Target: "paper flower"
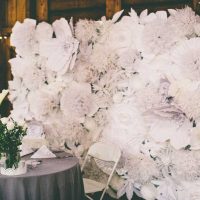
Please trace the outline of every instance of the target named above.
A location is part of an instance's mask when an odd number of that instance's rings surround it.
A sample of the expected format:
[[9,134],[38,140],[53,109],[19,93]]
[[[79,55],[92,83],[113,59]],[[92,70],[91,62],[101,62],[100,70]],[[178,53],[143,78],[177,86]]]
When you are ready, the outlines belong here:
[[176,176],[180,179],[188,181],[193,181],[199,179],[200,173],[200,164],[199,160],[200,156],[199,152],[193,152],[181,150],[182,151],[175,151],[172,153],[172,157],[173,171],[174,169],[173,176],[177,177]]
[[154,200],[156,197],[156,192],[157,194],[155,186],[152,184],[146,184],[144,185],[143,185],[141,189],[141,193],[143,198],[149,200]]
[[52,112],[57,109],[58,109],[58,106],[59,102],[57,98],[56,99],[56,94],[51,94],[51,92],[47,91],[41,89],[41,90],[34,91],[30,92],[28,96],[28,101],[30,106],[30,110],[32,114],[33,112],[33,118],[34,118],[39,121],[42,120],[44,120],[45,116],[49,115]]
[[53,24],[53,28],[55,32],[56,38],[52,38],[51,40],[41,42],[39,51],[41,55],[47,58],[47,63],[46,65],[48,69],[57,72],[62,75],[63,74],[65,74],[68,70],[73,68],[75,60],[76,60],[76,56],[79,42],[73,37],[72,32],[68,23],[64,18],[59,19],[61,20],[56,20]]
[[179,186],[177,182],[171,178],[169,177],[167,177],[162,180],[154,181],[152,181],[154,184],[158,186],[157,190],[157,194],[156,199],[161,200],[176,200],[178,198],[178,194],[177,192],[180,187]]
[[34,55],[36,46],[35,45],[34,37],[36,24],[36,20],[29,19],[25,19],[23,23],[17,22],[16,23],[12,30],[11,38],[10,39],[11,45],[16,47],[16,51],[20,56],[25,57],[29,56]]
[[32,61],[31,63],[29,59],[24,59],[17,56],[18,57],[9,60],[10,66],[11,64],[11,70],[12,74],[16,79],[16,77],[21,78],[23,77],[25,71],[30,64],[32,65]]
[[88,43],[95,43],[100,35],[101,27],[101,23],[97,21],[87,20],[79,20],[76,25],[75,30],[75,34],[78,40],[82,42],[83,44]]
[[[139,17],[139,21],[141,24],[145,24],[145,25],[154,21],[154,20],[158,20],[165,21],[167,20],[167,15],[166,11],[157,11],[156,13],[152,13],[148,14],[148,10],[146,9],[147,10],[143,10],[140,15]],[[133,11],[130,13],[134,13]]]
[[200,106],[199,101],[200,95],[199,91],[200,83],[199,81],[193,81],[193,82],[187,79],[183,79],[179,81],[177,81],[172,83],[169,89],[169,95],[171,95],[174,99],[174,101],[179,107],[186,115],[189,118],[197,119],[200,115],[199,108]]
[[195,12],[189,7],[184,8],[186,9],[178,9],[174,12],[170,14],[172,15],[169,17],[169,22],[171,27],[170,27],[174,33],[180,35],[178,36],[183,37],[187,36],[188,37],[192,35],[194,31],[194,24],[195,24],[197,20],[197,16],[195,16]]
[[[149,55],[148,54],[156,56],[167,52],[168,51],[174,46],[179,39],[169,27],[166,21],[162,20],[154,20],[153,22],[149,23],[145,26],[142,35],[143,33],[142,48],[143,56],[148,58]],[[154,29],[151,28],[154,27]]]
[[148,183],[153,177],[155,177],[159,178],[160,174],[159,169],[158,169],[156,164],[153,160],[147,156],[145,156],[142,154],[128,155],[127,153],[125,160],[125,167],[124,167],[128,172],[128,176],[137,183],[144,184]]
[[186,119],[183,124],[184,125],[181,125],[174,120],[158,120],[154,122],[156,123],[152,123],[149,134],[150,134],[153,139],[158,142],[164,142],[168,140],[170,140],[171,145],[175,148],[178,149],[185,147],[190,144],[190,134],[192,130],[192,125],[188,120],[188,123]]
[[181,78],[187,78],[191,80],[199,80],[200,72],[200,58],[199,60],[200,54],[200,38],[192,38],[192,39],[184,41],[178,46],[176,47],[172,53],[172,64],[176,67],[178,67],[180,75],[183,77]]
[[179,192],[179,197],[184,200],[190,199],[193,200],[198,200],[200,197],[200,190],[199,192],[200,182],[198,181],[181,181],[182,190],[180,191]]
[[63,92],[60,103],[61,103],[61,109],[65,116],[68,117],[69,117],[75,120],[79,120],[83,119],[86,115],[91,116],[96,112],[98,108],[94,100],[94,97],[91,92],[91,88],[90,84],[84,83],[79,84],[75,82],[72,84]]
[[51,25],[45,22],[42,22],[38,24],[35,31],[35,37],[36,41],[40,43],[41,42],[45,40],[50,40],[52,38],[53,34],[53,29]]
[[136,90],[134,98],[138,105],[140,110],[142,110],[144,112],[158,105],[162,102],[162,97],[159,93],[158,89],[154,84],[146,82],[146,85],[145,82],[141,82],[140,84],[141,84],[137,91]]
[[141,125],[143,124],[141,116],[134,104],[122,103],[121,104],[117,104],[112,107],[109,111],[108,124],[104,129],[103,133],[102,134],[102,140],[107,141],[109,141],[119,146],[124,152],[132,154],[137,153],[140,151],[140,146],[145,137],[146,131],[145,126]]
[[[92,64],[81,60],[81,62],[79,61],[76,62],[76,66],[75,66],[73,71],[74,73],[74,79],[78,82],[88,82],[86,83],[94,82],[99,79],[99,75],[98,71],[93,68]],[[82,74],[81,76],[79,75]]]
[[140,59],[141,61],[141,55],[139,51],[132,49],[129,49],[122,51],[119,53],[118,52],[119,60],[118,58],[118,63],[117,63],[119,67],[120,67],[128,72],[132,73],[137,72],[137,67],[139,64]]
[[139,40],[141,36],[142,26],[139,25],[133,21],[132,21],[131,17],[127,17],[122,18],[122,20],[111,27],[108,33],[108,37],[106,42],[109,47],[109,49],[116,52],[120,52],[123,49],[127,49],[136,47],[138,44],[138,40]]

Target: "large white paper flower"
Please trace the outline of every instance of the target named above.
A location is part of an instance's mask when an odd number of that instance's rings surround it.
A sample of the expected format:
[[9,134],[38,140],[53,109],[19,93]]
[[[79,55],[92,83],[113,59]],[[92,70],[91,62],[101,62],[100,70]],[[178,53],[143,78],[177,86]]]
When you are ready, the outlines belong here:
[[17,54],[23,57],[26,57],[34,54],[34,53],[36,46],[34,38],[36,24],[36,20],[30,19],[25,19],[23,23],[17,22],[16,23],[12,30],[11,38],[10,39],[11,45],[16,47],[16,50]]
[[154,200],[156,198],[156,194],[157,192],[155,186],[152,184],[146,184],[142,186],[141,191],[142,197],[149,200]]
[[121,19],[121,21],[113,25],[110,29],[108,33],[107,44],[110,50],[112,51],[119,52],[124,49],[128,49],[131,48],[135,49],[135,47],[138,47],[139,40],[141,36],[141,32],[143,27],[140,25],[139,25],[132,20],[131,17],[125,16]]
[[13,80],[8,82],[9,86],[9,90],[10,92],[9,96],[9,100],[12,102],[16,100],[17,99],[23,99],[23,101],[28,92],[25,88],[23,88],[21,79],[16,77]]
[[196,23],[194,26],[194,30],[196,35],[199,36],[200,36],[200,23]]
[[[146,9],[147,10],[143,10],[140,15],[139,17],[139,21],[140,23],[145,25],[151,23],[156,20],[166,21],[167,19],[167,12],[165,11],[157,11],[156,13],[152,13],[148,14],[148,10]],[[133,10],[130,14],[131,14],[132,17],[134,14]]]
[[156,199],[161,200],[177,200],[178,198],[178,194],[177,192],[180,188],[177,182],[170,177],[167,177],[161,180],[155,181],[157,180],[153,181],[152,181],[157,187],[158,185],[157,190],[157,194]]
[[183,78],[188,78],[192,80],[199,80],[200,72],[200,38],[192,38],[192,39],[185,41],[184,41],[178,46],[175,49],[172,53],[172,64],[176,65],[174,66],[177,67],[178,67],[180,75],[182,75]]
[[149,83],[147,81],[146,85],[145,82],[143,82],[139,89],[135,92],[135,97],[134,95],[135,100],[139,106],[139,109],[144,112],[158,105],[162,102],[162,95],[159,94],[159,89],[155,84]]
[[35,38],[37,42],[41,42],[45,40],[50,40],[52,38],[53,34],[53,29],[51,25],[45,22],[42,22],[38,24],[35,31]]
[[104,43],[97,43],[93,48],[93,50],[89,59],[89,60],[92,65],[95,71],[96,69],[100,75],[100,73],[106,73],[104,72],[110,68],[112,68],[116,67],[115,65],[115,61],[117,58],[117,54],[116,56],[115,52],[112,51],[111,52],[109,47],[104,45]]
[[79,84],[75,82],[74,82],[67,88],[66,88],[62,95],[60,102],[62,111],[66,117],[71,118],[75,120],[79,120],[84,119],[84,118],[86,115],[91,116],[98,110],[98,108],[95,101],[94,102],[94,97],[92,93],[91,92],[91,88],[90,84],[84,83]]
[[194,152],[182,150],[178,151],[174,151],[172,155],[172,159],[173,169],[174,170],[173,175],[179,177],[177,178],[189,181],[193,181],[199,179],[200,173],[200,163],[199,159],[200,157],[200,153],[198,152]]
[[200,190],[199,192],[200,185],[200,181],[181,181],[182,190],[181,191],[177,191],[179,192],[179,196],[181,200],[186,200],[190,199],[191,200],[196,200],[200,199]]
[[97,123],[99,128],[101,129],[105,129],[104,128],[108,121],[108,115],[109,111],[105,108],[103,109],[99,109],[98,112],[95,113],[94,118]]
[[[45,69],[43,64],[37,61],[35,62],[33,58],[31,63],[31,59],[29,63],[31,64],[26,63],[24,67],[24,71],[22,79],[22,81],[25,87],[29,89],[29,90],[33,90],[37,89],[45,84],[46,84],[46,82]],[[31,65],[32,63],[32,67]],[[26,70],[25,68],[26,66]],[[27,69],[28,67],[28,71]]]
[[200,115],[200,105],[199,101],[200,95],[199,89],[200,91],[200,83],[199,81],[195,81],[193,82],[187,79],[181,79],[183,80],[173,82],[170,87],[169,90],[169,95],[173,97],[174,99],[174,101],[179,107],[186,115],[189,118],[197,119]]
[[32,56],[34,57],[24,58],[17,57],[10,60],[12,74],[16,77],[21,79],[25,87],[30,90],[36,89],[42,86],[46,83],[47,79],[45,72],[45,60]]
[[[148,24],[144,27],[143,33],[142,48],[143,56],[148,58],[150,53],[151,56],[156,56],[167,52],[174,46],[179,39],[169,27],[167,22],[163,20],[154,20],[154,21]],[[153,29],[151,28],[154,27]]]
[[183,37],[187,36],[187,37],[191,36],[194,32],[194,24],[195,24],[197,20],[197,16],[195,16],[195,12],[189,7],[184,8],[186,9],[179,9],[175,11],[172,13],[171,14],[169,18],[170,27],[174,33],[180,35],[178,36]]
[[157,179],[160,175],[160,173],[155,162],[150,158],[141,154],[137,154],[133,155],[126,155],[125,162],[125,169],[129,170],[128,171],[128,176],[136,182],[143,184],[148,183],[153,177],[157,177]]
[[158,151],[156,157],[155,155],[157,164],[158,165],[160,170],[161,170],[163,174],[170,173],[172,172],[170,171],[172,166],[172,154],[174,150],[175,152],[175,150],[169,143],[165,143],[165,147],[164,145],[163,148]]
[[29,111],[29,106],[28,102],[22,103],[22,102],[19,104],[15,102],[13,104],[14,111],[13,109],[10,113],[10,115],[15,121],[19,122],[23,120],[31,120],[32,118]]
[[[81,62],[79,61],[77,61],[73,71],[74,73],[74,79],[78,82],[85,82],[89,83],[93,82],[92,83],[96,81],[97,79],[98,81],[99,75],[98,71],[93,68],[92,64],[81,60]],[[80,75],[81,73],[81,77]]]
[[134,104],[122,103],[118,104],[113,105],[109,111],[109,120],[108,118],[109,123],[108,124],[105,128],[102,134],[103,137],[102,140],[107,141],[109,141],[119,146],[124,152],[132,154],[134,153],[138,153],[140,150],[140,146],[145,137],[146,131],[141,115],[137,109]]
[[55,149],[64,149],[71,152],[75,153],[77,157],[81,156],[84,151],[90,146],[92,142],[92,138],[93,134],[91,134],[78,122],[72,121],[71,119],[65,118],[61,112],[57,112],[57,113],[51,116],[48,121],[47,120],[44,124],[46,138],[49,142],[52,148]]
[[16,58],[13,58],[9,60],[10,66],[11,64],[11,70],[12,74],[16,79],[16,77],[21,78],[23,77],[25,70],[27,70],[28,66],[27,68],[27,65],[32,65],[32,64],[29,59],[27,59],[21,58],[17,56]]
[[192,129],[192,124],[187,120],[185,120],[183,124],[178,122],[174,120],[164,120],[160,119],[162,120],[157,120],[151,125],[149,133],[154,140],[158,142],[164,142],[168,140],[170,140],[171,145],[175,148],[178,149],[179,149],[183,148],[190,144],[190,136]]
[[13,109],[11,112],[11,116],[14,120],[18,122],[24,120],[30,120],[31,118],[31,116],[29,110],[29,105],[27,101],[27,97],[28,91],[26,88],[22,87],[22,83],[20,79],[18,78],[14,78],[13,80],[9,82],[9,89],[10,93],[9,95],[9,99],[12,103]]
[[76,25],[75,32],[75,34],[78,40],[82,42],[83,44],[90,43],[95,43],[100,34],[101,23],[97,21],[87,20],[79,20]]
[[41,42],[39,51],[41,55],[47,58],[47,68],[60,74],[65,74],[68,70],[73,68],[76,58],[78,46],[79,42],[73,37],[71,29],[67,21],[63,18],[59,19],[61,20],[56,20],[53,24],[53,28],[55,32],[56,38],[52,38],[51,40]]
[[28,97],[28,101],[30,106],[30,110],[33,115],[33,118],[40,121],[40,120],[44,120],[46,116],[52,114],[50,113],[58,109],[59,101],[58,97],[57,99],[57,94],[52,94],[51,91],[47,91],[47,90],[40,89],[40,90],[33,91],[29,93]]
[[137,68],[139,64],[139,62],[141,59],[141,55],[139,51],[137,50],[132,49],[128,49],[123,51],[122,51],[119,53],[118,54],[119,60],[118,58],[118,63],[117,63],[119,67],[127,72],[131,73],[135,73],[137,72]]
[[195,150],[200,150],[200,130],[199,125],[200,127],[199,121],[196,122],[196,128],[195,126],[192,130],[190,141],[190,145],[191,145],[190,149]]

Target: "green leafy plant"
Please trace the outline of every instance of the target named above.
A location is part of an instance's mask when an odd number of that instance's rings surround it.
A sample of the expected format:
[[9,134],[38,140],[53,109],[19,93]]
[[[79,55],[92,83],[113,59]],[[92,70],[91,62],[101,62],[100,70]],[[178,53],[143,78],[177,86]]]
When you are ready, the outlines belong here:
[[22,143],[22,139],[26,134],[26,129],[22,126],[18,125],[16,122],[11,119],[10,119],[8,123],[2,123],[2,121],[0,121],[0,154],[2,154],[2,153],[6,155],[5,168],[13,168],[11,167],[17,168],[20,160],[20,155],[19,157],[20,152],[20,148],[19,147]]

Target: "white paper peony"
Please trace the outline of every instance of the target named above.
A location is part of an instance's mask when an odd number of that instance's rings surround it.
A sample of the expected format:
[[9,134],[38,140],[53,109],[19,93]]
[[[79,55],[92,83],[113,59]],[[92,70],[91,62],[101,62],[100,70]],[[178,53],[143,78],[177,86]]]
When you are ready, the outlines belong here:
[[61,104],[61,109],[65,116],[69,118],[69,117],[73,119],[74,120],[80,120],[80,121],[84,120],[85,116],[92,116],[98,109],[93,95],[91,92],[91,88],[90,84],[84,83],[79,84],[75,82],[74,82],[68,87],[70,88],[66,88],[62,95],[60,102]]

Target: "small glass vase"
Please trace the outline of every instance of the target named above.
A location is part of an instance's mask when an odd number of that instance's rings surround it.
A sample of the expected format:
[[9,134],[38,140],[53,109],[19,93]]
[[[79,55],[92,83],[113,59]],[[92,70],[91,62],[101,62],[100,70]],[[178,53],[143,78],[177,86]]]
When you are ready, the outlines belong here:
[[11,153],[6,153],[5,157],[4,168],[6,169],[10,168],[14,168],[14,169],[18,168],[18,165],[20,161],[20,152],[15,152]]
[[4,167],[6,158],[6,154],[4,153],[0,153],[0,167]]

